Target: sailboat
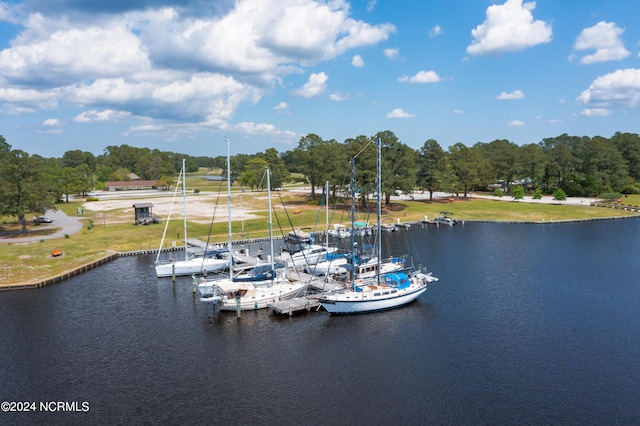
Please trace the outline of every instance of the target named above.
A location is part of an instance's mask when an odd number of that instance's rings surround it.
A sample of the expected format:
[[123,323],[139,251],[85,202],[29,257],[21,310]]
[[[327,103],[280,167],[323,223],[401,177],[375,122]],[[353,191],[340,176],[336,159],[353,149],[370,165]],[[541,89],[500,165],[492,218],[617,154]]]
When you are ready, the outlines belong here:
[[165,277],[186,275],[199,274],[207,272],[215,272],[223,270],[229,265],[229,253],[222,250],[206,250],[203,254],[192,257],[187,249],[187,231],[186,198],[186,159],[183,159],[182,169],[176,190],[180,184],[180,178],[182,182],[183,204],[184,236],[185,256],[184,260],[171,260],[167,262],[160,262],[160,255],[169,223],[167,219],[161,243],[155,263],[155,269],[157,277]]
[[[378,262],[378,258],[374,256],[363,253],[356,253],[355,245],[352,241],[352,249],[351,253],[343,253],[331,252],[326,254],[326,260],[318,262],[312,265],[307,265],[305,269],[309,274],[320,276],[331,276],[338,281],[343,280],[353,272],[357,278],[365,278],[376,277],[379,265],[381,273],[395,272],[405,268],[405,261],[404,257],[398,257],[386,259],[382,262]],[[367,232],[363,232],[363,222],[357,222],[353,221],[353,227],[347,230],[346,225],[339,225],[345,228],[349,238],[356,236],[365,237]],[[327,233],[329,233],[328,226],[328,202],[327,205]],[[328,183],[327,181],[325,193],[328,194]],[[352,212],[354,203],[352,198]],[[327,250],[329,239],[327,237]],[[353,173],[353,163],[352,165],[352,175]]]
[[[377,238],[377,269],[375,278],[357,278],[352,273],[350,285],[337,291],[327,292],[320,295],[319,302],[323,308],[331,314],[347,314],[366,313],[396,308],[410,303],[426,291],[428,283],[438,279],[429,274],[425,274],[421,271],[416,273],[409,273],[405,271],[398,271],[382,274],[380,262],[381,256],[381,248],[380,239]],[[381,205],[381,143],[379,137],[377,143],[377,213],[378,229],[380,229]]]
[[[228,278],[209,280],[203,280],[197,284],[198,290],[202,296],[200,300],[206,303],[220,303],[220,311],[253,310],[267,308],[268,304],[278,301],[292,298],[306,291],[307,284],[299,281],[290,281],[286,276],[286,269],[277,267],[271,254],[269,267],[258,265],[247,273],[235,276],[233,261],[231,261]],[[271,253],[274,254],[270,179],[270,170],[266,169],[268,196],[268,201]],[[230,197],[230,169],[228,169],[228,190],[229,226],[229,251],[232,252],[231,214],[230,209],[231,204]],[[227,168],[230,163],[229,143],[227,139]]]

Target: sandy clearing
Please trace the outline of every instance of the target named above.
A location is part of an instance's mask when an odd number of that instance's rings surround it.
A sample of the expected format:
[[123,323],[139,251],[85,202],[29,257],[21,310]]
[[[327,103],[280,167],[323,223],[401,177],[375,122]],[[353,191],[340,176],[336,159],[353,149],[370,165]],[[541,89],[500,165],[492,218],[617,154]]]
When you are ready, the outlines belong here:
[[[155,197],[137,201],[129,199],[121,199],[103,200],[96,202],[85,202],[82,207],[87,211],[98,213],[109,211],[119,210],[119,214],[133,216],[133,204],[140,202],[149,202],[153,204],[153,213],[158,215],[165,220],[171,215],[172,219],[183,218],[183,207],[181,198],[173,202],[171,197]],[[216,197],[201,195],[197,197],[188,197],[186,205],[187,209],[186,214],[189,221],[203,224],[210,223],[213,216],[213,222],[226,222],[228,219],[226,199],[216,207]],[[255,219],[260,217],[248,209],[232,206],[231,216],[233,220],[244,220]]]

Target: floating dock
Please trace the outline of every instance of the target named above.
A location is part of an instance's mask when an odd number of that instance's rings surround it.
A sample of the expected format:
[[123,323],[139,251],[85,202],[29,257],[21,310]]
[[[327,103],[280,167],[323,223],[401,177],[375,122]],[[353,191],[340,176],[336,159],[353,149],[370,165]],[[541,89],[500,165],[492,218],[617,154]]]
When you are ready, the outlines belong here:
[[303,312],[304,311],[311,312],[312,309],[318,310],[320,307],[319,299],[315,298],[299,297],[286,300],[284,300],[272,303],[267,306],[273,313],[281,315],[287,315],[291,316],[295,313]]

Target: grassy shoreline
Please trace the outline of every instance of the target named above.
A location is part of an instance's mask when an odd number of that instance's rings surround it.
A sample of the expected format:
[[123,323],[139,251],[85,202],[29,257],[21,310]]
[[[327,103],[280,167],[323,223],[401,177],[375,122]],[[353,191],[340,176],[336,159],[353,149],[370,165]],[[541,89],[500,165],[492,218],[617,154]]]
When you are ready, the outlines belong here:
[[[66,238],[31,242],[5,243],[0,237],[0,287],[25,283],[39,282],[68,272],[104,257],[114,252],[128,252],[142,250],[157,250],[160,244],[165,225],[134,226],[131,222],[102,224],[98,215],[84,217],[83,230]],[[454,218],[467,221],[495,221],[533,223],[546,223],[640,216],[637,212],[619,209],[562,204],[529,203],[503,200],[471,199],[459,199],[454,202],[447,201],[407,200],[395,201],[383,211],[384,220],[391,222],[417,222],[437,216],[440,211],[454,212]],[[325,216],[316,203],[301,195],[287,197],[285,204],[274,216],[274,234],[281,235],[296,227],[315,226],[319,232],[325,229]],[[268,236],[267,215],[266,211],[257,211],[258,219],[232,222],[233,240],[243,240]],[[228,240],[228,225],[226,221],[210,224],[188,223],[189,237],[223,243]],[[175,240],[177,245],[181,245],[183,224],[181,220],[170,221],[164,247],[170,247]],[[349,207],[344,205],[337,209],[330,210],[330,224],[349,223]],[[69,204],[61,207],[67,214],[74,215],[76,205]],[[375,215],[359,215],[358,220],[375,221]],[[50,253],[56,248],[64,252],[63,256],[53,258]],[[629,198],[631,205],[640,203],[640,197]]]

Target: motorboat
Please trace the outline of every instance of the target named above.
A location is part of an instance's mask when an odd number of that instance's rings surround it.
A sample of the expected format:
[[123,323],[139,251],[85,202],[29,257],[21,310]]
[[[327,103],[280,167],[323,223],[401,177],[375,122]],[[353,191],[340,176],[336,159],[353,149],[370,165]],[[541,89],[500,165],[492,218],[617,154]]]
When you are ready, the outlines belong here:
[[452,226],[458,224],[456,223],[458,222],[449,216],[453,214],[452,212],[440,212],[440,216],[436,217],[433,221],[435,224],[442,225]]

